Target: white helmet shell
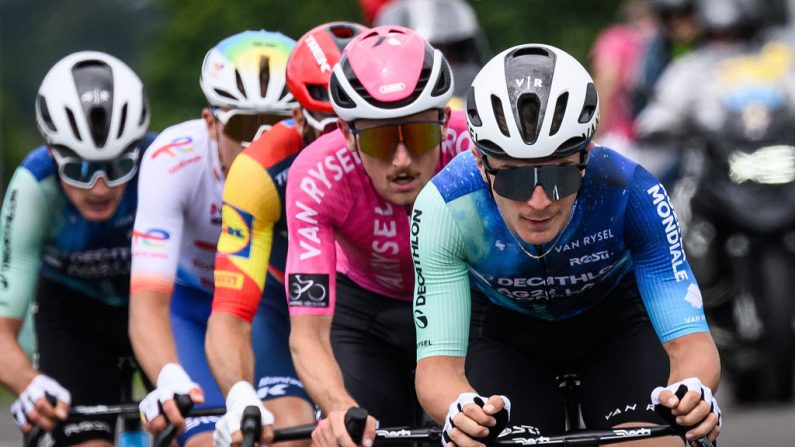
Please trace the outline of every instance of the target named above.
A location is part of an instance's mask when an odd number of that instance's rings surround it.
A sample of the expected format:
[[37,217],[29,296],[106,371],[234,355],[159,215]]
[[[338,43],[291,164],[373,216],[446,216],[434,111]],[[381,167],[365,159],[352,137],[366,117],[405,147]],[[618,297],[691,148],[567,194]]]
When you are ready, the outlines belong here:
[[201,71],[200,86],[209,104],[218,107],[264,113],[270,112],[278,114],[289,115],[298,104],[286,86],[286,66],[288,58],[295,45],[294,40],[280,33],[261,30],[259,31],[245,31],[226,38],[209,50],[204,59]]
[[467,121],[471,139],[484,154],[500,158],[533,159],[551,157],[565,157],[586,148],[596,130],[599,118],[599,103],[593,80],[584,67],[574,58],[563,50],[551,46],[539,44],[524,44],[507,49],[490,60],[475,77],[467,99]]
[[94,161],[112,160],[123,154],[126,150],[134,148],[147,131],[150,117],[142,83],[136,74],[124,63],[115,57],[101,52],[83,51],[68,55],[56,63],[47,73],[39,89],[35,105],[37,125],[42,136],[49,146],[63,146],[74,152],[82,159]]

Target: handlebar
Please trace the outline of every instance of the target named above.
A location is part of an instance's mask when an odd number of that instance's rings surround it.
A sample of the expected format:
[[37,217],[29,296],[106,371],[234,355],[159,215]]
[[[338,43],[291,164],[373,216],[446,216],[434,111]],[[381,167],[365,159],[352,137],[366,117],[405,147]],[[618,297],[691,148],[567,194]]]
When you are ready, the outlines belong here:
[[[584,447],[614,444],[634,440],[647,439],[677,434],[669,425],[656,425],[599,430],[575,430],[561,434],[549,436],[540,435],[534,427],[525,425],[514,425],[506,428],[498,438],[488,445],[495,447],[537,445],[563,446],[574,445]],[[376,440],[382,442],[396,441],[400,442],[415,441],[422,443],[437,443],[441,441],[442,429],[436,426],[422,428],[394,427],[380,428],[376,430]],[[100,415],[135,416],[139,414],[137,405],[130,404],[111,406],[75,406],[70,412],[70,416],[83,417]],[[259,410],[254,406],[246,408],[240,427],[244,437],[242,447],[253,447],[260,437],[261,424]],[[274,431],[273,443],[284,441],[309,439],[317,424],[307,424]],[[353,439],[356,435],[360,441],[367,417],[366,410],[353,408],[346,413],[345,420],[346,426]],[[191,417],[223,415],[226,410],[222,408],[191,409],[182,413]],[[176,435],[176,429],[169,423],[169,435],[156,437],[153,443],[153,447],[166,447]],[[25,447],[34,447],[43,433],[38,426],[25,437]],[[715,447],[707,438],[702,438],[695,442],[698,447]],[[30,443],[34,431],[39,433]]]

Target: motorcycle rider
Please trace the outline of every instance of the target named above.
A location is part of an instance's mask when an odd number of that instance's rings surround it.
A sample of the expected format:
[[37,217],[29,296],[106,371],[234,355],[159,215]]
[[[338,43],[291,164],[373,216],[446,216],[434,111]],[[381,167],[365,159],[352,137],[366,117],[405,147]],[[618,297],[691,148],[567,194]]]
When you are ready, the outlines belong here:
[[[773,205],[795,201],[795,136],[791,131],[795,122],[795,60],[792,47],[774,39],[762,39],[764,5],[762,0],[702,0],[698,5],[697,13],[705,35],[705,45],[673,64],[660,80],[654,99],[639,117],[637,129],[642,139],[686,149],[684,165],[687,171],[673,193],[675,205],[682,221],[691,264],[702,286],[705,306],[713,324],[718,344],[723,348],[733,347],[726,355],[727,370],[735,372],[735,392],[739,400],[753,399],[759,395],[785,400],[792,396],[792,354],[795,350],[791,323],[793,308],[786,283],[791,277],[795,248],[792,231],[795,226],[793,207]],[[762,350],[748,348],[758,343]],[[764,361],[755,360],[761,354]]]

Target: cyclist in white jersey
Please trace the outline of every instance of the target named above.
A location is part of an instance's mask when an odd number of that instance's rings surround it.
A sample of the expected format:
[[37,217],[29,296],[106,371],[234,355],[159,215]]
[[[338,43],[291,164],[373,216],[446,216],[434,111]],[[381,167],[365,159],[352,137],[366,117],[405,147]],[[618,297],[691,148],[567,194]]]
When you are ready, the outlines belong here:
[[[216,246],[221,229],[222,191],[227,170],[244,145],[287,116],[295,105],[293,97],[285,88],[285,62],[296,42],[281,34],[262,30],[243,32],[224,39],[207,53],[202,67],[200,84],[210,106],[202,111],[202,118],[175,125],[165,130],[152,145],[142,163],[139,188],[140,204],[136,216],[132,244],[130,335],[134,350],[148,376],[156,382],[157,388],[140,404],[150,432],[157,433],[165,427],[166,419],[180,429],[179,443],[194,446],[211,444],[216,418],[183,419],[173,401],[176,394],[188,394],[194,403],[212,407],[223,407],[224,399],[210,372],[204,352],[204,338],[214,290],[213,271]],[[267,362],[257,361],[256,378],[268,376]],[[264,420],[273,417],[262,407]]]

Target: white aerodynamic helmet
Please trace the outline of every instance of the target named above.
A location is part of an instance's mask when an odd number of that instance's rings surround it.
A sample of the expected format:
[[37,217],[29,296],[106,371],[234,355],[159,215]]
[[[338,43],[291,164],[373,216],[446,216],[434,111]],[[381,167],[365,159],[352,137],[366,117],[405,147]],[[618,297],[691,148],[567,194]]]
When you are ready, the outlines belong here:
[[599,118],[599,103],[593,80],[584,67],[568,53],[555,47],[539,44],[526,44],[509,48],[493,58],[483,67],[474,80],[467,97],[467,122],[471,139],[484,154],[498,158],[532,159],[552,157],[556,158],[568,156],[586,148],[596,130]]
[[258,31],[245,31],[226,38],[208,51],[203,62],[200,79],[200,86],[209,104],[213,106],[262,113],[271,112],[288,116],[298,103],[287,88],[285,78],[287,60],[295,45],[294,40],[280,33],[260,30]]
[[115,57],[101,52],[84,51],[71,54],[58,61],[47,73],[39,89],[35,105],[37,125],[42,136],[48,145],[65,147],[84,160],[95,161],[111,160],[136,147],[139,141],[147,132],[150,116],[141,81],[127,65]]

